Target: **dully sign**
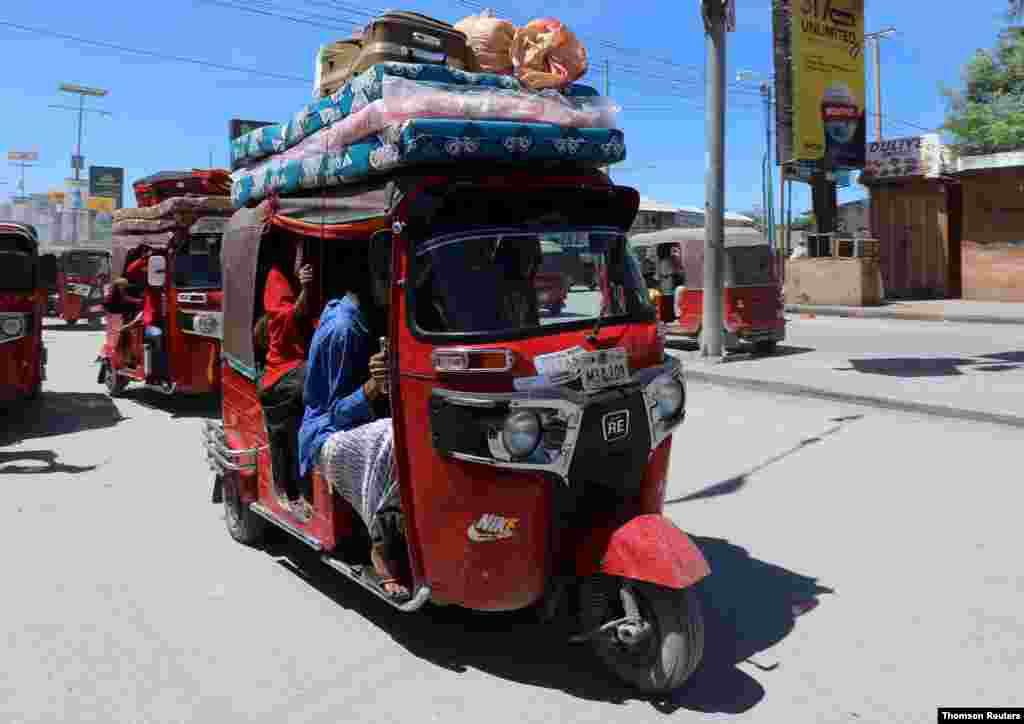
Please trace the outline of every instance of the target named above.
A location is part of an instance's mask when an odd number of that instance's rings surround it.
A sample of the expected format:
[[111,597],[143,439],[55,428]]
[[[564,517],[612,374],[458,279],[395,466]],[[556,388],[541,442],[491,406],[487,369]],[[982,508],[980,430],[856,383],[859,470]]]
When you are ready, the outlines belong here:
[[919,176],[932,177],[940,175],[944,172],[947,160],[945,150],[940,141],[938,134],[926,134],[919,136],[890,139],[868,144],[865,176],[877,179]]

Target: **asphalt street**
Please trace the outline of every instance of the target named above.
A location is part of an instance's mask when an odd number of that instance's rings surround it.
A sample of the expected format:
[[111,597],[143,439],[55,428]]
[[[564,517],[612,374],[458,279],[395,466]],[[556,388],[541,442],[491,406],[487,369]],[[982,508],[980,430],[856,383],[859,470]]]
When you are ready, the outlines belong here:
[[51,360],[44,398],[37,410],[0,417],[0,538],[7,552],[0,622],[0,721],[5,722],[464,722],[660,722],[664,721],[933,722],[938,706],[1024,706],[1024,576],[1019,563],[1021,430],[702,385],[690,385],[687,421],[676,437],[666,511],[704,549],[714,573],[701,587],[708,624],[706,663],[685,688],[666,700],[648,701],[619,686],[582,650],[564,643],[526,614],[479,615],[448,608],[403,617],[325,569],[287,540],[260,551],[240,546],[227,537],[220,508],[213,504],[199,441],[202,418],[217,415],[216,401],[181,403],[133,390],[112,403],[96,380],[95,358],[103,333],[57,326],[45,332]]

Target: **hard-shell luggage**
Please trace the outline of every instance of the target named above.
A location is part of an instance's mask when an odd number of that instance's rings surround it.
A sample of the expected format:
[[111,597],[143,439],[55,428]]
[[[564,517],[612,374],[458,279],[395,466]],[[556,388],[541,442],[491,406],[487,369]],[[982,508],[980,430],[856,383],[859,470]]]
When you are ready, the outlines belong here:
[[331,95],[349,80],[351,76],[349,70],[352,63],[360,53],[363,44],[360,38],[353,37],[348,39],[328,44],[321,47],[317,56],[315,74],[314,97],[319,98]]
[[412,12],[389,11],[370,22],[363,31],[362,38],[341,42],[349,45],[343,49],[339,47],[336,54],[339,58],[351,53],[356,44],[361,46],[350,62],[339,70],[323,67],[319,75],[321,95],[329,95],[354,76],[379,63],[392,62],[443,65],[460,70],[476,72],[477,65],[465,34],[455,29],[451,24]]

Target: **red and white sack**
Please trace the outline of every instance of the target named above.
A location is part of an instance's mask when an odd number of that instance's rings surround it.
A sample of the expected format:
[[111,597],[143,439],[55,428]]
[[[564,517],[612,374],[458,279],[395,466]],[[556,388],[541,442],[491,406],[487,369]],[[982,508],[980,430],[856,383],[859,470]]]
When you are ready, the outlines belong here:
[[527,87],[534,90],[552,88],[563,89],[583,76],[588,68],[587,54],[585,48],[572,31],[555,18],[542,18],[533,20],[516,31],[512,46],[512,57],[516,77]]
[[507,75],[512,75],[514,68],[511,55],[512,44],[516,30],[511,21],[497,18],[492,10],[484,10],[480,14],[464,18],[454,25],[454,28],[467,36],[468,44],[475,56],[478,69],[483,72]]

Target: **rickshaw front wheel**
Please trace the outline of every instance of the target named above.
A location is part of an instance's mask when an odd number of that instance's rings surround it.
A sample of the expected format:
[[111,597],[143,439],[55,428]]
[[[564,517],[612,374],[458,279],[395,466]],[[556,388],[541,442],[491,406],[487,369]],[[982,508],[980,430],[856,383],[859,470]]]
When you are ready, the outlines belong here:
[[589,631],[613,621],[630,618],[620,599],[620,586],[627,584],[640,616],[639,621],[627,622],[591,639],[591,644],[596,655],[614,675],[626,683],[646,693],[664,694],[681,687],[697,669],[702,659],[704,646],[704,625],[699,598],[693,589],[676,590],[641,582],[606,579],[589,580],[581,589],[583,625]]
[[265,538],[267,531],[267,522],[251,511],[247,505],[243,503],[240,497],[238,476],[230,473],[221,475],[222,494],[225,516],[225,523],[228,531],[232,538],[238,542],[247,545],[255,545],[259,543]]
[[108,361],[106,364],[104,383],[108,393],[111,398],[119,397],[123,392],[127,385],[127,380],[115,371]]

